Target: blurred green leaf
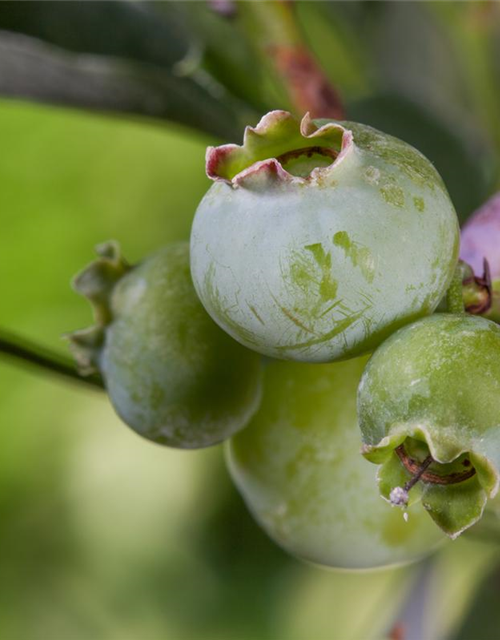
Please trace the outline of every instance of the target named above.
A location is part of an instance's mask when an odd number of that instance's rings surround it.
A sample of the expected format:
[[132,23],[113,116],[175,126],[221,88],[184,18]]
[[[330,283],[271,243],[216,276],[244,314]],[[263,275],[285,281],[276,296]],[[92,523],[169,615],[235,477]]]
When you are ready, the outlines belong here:
[[347,117],[352,120],[363,122],[401,139],[413,145],[432,161],[443,178],[462,222],[488,198],[493,187],[492,170],[494,159],[490,146],[478,134],[466,128],[457,129],[442,121],[427,109],[401,96],[395,95],[380,95],[348,104],[347,109]]
[[500,36],[500,6],[498,2],[468,2],[459,3],[430,3],[428,8],[439,26],[441,32],[446,34],[449,41],[449,47],[461,72],[463,89],[469,111],[482,125],[496,145],[497,153],[500,153],[500,130],[498,126],[498,116],[500,109],[500,87],[498,81],[498,40]]
[[499,635],[500,623],[500,609],[498,605],[500,598],[500,575],[497,569],[483,581],[484,582],[476,593],[466,618],[457,634],[453,636],[453,640],[497,640]]
[[[420,637],[429,640],[440,640],[451,637],[460,628],[465,615],[471,610],[478,589],[487,575],[497,566],[500,559],[499,548],[463,539],[459,539],[446,547],[441,553],[437,555],[433,564],[432,573],[425,595],[425,608],[423,612]],[[473,635],[467,640],[479,640],[478,635]]]
[[405,567],[381,569],[364,572],[321,571],[311,566],[308,572],[298,581],[289,585],[288,590],[287,609],[283,612],[286,622],[284,638],[288,640],[381,640],[386,638],[393,625],[398,609],[412,587],[419,567],[414,565]]
[[435,18],[431,11],[429,2],[407,2],[397,3],[384,1],[379,3],[365,3],[365,24],[364,35],[367,37],[373,58],[373,68],[381,91],[400,94],[435,109],[444,108],[453,110],[458,107],[466,108],[467,93],[459,63],[454,52],[450,35]]
[[169,11],[168,19],[154,11],[154,6],[140,2],[108,1],[84,2],[59,2],[50,0],[46,2],[33,1],[19,2],[8,0],[0,3],[0,27],[5,30],[14,31],[35,37],[69,51],[124,58],[169,67],[183,59],[193,44],[193,39],[182,20],[179,12]]
[[182,17],[192,34],[196,37],[200,58],[200,65],[214,78],[236,96],[263,114],[275,107],[266,94],[262,66],[256,52],[248,38],[252,36],[243,29],[242,22],[239,18],[240,9],[236,3],[234,16],[229,18],[215,12],[206,0],[179,3],[164,2],[155,4],[169,15],[173,7],[179,14],[182,10]]
[[165,15],[146,3],[116,1],[112,2],[0,2],[0,94],[77,107],[122,113],[169,120],[193,127],[224,139],[231,139],[240,133],[243,124],[253,113],[244,103],[230,94],[225,87],[199,68],[197,49],[200,45],[182,22],[175,7]]
[[308,43],[333,85],[340,93],[344,101],[357,99],[373,90],[372,76],[370,66],[370,54],[365,37],[360,39],[358,31],[359,19],[351,20],[352,12],[359,8],[360,2],[312,2],[308,0],[302,0],[295,3],[299,22],[305,34]]
[[91,313],[86,301],[72,291],[70,283],[73,276],[94,258],[94,244],[110,239],[120,240],[129,261],[133,263],[168,242],[188,239],[193,213],[209,184],[204,172],[205,139],[167,128],[152,127],[122,119],[114,119],[56,108],[11,101],[0,101],[0,138],[2,142],[0,161],[0,221],[1,225],[0,284],[3,327],[54,350],[70,355],[60,336],[67,331],[88,325]]
[[[387,640],[400,637],[406,640],[442,640],[451,638],[461,626],[463,620],[473,605],[473,600],[484,579],[498,563],[500,556],[498,548],[482,544],[472,543],[462,537],[451,544],[447,545],[440,552],[415,568],[418,575],[394,624],[395,633],[387,636]],[[476,635],[470,635],[467,640],[480,640]]]
[[[459,3],[425,1],[419,2],[341,2],[325,3],[332,24],[347,24],[357,37],[357,45],[364,53],[365,73],[377,93],[402,96],[427,110],[451,128],[467,128],[496,145],[496,154],[500,153],[500,135],[497,123],[500,106],[500,93],[495,69],[498,69],[498,44],[500,17],[500,6],[495,2],[479,2],[467,0]],[[497,163],[490,171],[499,173]]]
[[485,511],[482,517],[466,534],[470,538],[479,542],[484,542],[500,546],[500,495],[497,494],[494,498],[488,501]]

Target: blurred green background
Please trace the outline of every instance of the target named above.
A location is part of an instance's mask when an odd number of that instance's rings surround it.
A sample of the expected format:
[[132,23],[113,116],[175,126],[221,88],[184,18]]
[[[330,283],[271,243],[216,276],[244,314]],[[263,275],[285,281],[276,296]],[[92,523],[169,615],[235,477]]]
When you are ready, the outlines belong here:
[[[450,637],[474,630],[476,589],[495,567],[497,548],[461,539],[423,566],[359,574],[329,572],[297,562],[272,544],[251,519],[225,473],[220,447],[198,452],[180,452],[149,444],[121,425],[103,394],[0,360],[0,637],[15,640],[362,640],[399,637],[393,623],[408,611],[408,594],[425,578],[425,640]],[[91,53],[98,62],[119,59],[145,81],[144,96],[153,87],[165,97],[166,110],[147,114],[142,107],[113,109],[104,102],[91,110],[63,107],[58,96],[37,95],[1,79],[7,57],[0,64],[0,270],[0,326],[64,354],[63,333],[91,323],[90,307],[70,289],[70,278],[93,258],[94,244],[116,238],[132,263],[166,243],[188,238],[193,211],[209,184],[203,170],[206,144],[240,140],[243,124],[253,124],[267,108],[294,108],[262,53],[259,31],[247,28],[256,17],[246,3],[235,3],[236,17],[228,19],[203,2],[143,4],[139,16],[119,13],[122,3],[4,3],[0,4],[0,49],[5,55],[22,56],[12,33],[28,34],[29,41],[46,43],[55,50]],[[500,185],[500,23],[497,3],[296,2],[296,20],[305,39],[344,100],[348,118],[367,122],[407,140],[427,154],[442,173],[463,220]],[[480,617],[490,621],[475,638],[493,638],[500,621],[492,605]],[[153,71],[168,79],[167,86],[151,80]]]

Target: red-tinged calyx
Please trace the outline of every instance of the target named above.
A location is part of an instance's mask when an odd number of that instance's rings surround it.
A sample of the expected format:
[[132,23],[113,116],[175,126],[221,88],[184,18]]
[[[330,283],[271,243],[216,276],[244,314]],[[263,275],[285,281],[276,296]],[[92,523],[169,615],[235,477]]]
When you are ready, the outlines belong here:
[[342,160],[353,146],[352,133],[339,123],[331,122],[318,126],[307,113],[300,122],[287,111],[272,111],[263,117],[256,127],[249,127],[245,129],[243,145],[228,144],[217,147],[209,147],[206,156],[206,169],[208,177],[215,181],[222,181],[234,186],[246,186],[262,180],[277,179],[282,182],[297,182],[304,183],[320,176]]

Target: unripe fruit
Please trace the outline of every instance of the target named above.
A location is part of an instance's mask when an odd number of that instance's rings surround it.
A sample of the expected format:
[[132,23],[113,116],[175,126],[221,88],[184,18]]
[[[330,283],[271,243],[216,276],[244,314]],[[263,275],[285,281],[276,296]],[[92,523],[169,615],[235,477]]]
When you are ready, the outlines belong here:
[[364,125],[311,119],[306,115],[300,123],[285,111],[274,111],[265,116],[256,128],[246,128],[243,146],[227,145],[207,150],[207,174],[215,181],[197,209],[191,235],[191,262],[194,285],[205,307],[218,324],[242,344],[275,358],[317,362],[340,360],[371,351],[398,327],[433,311],[450,283],[458,256],[458,227],[456,215],[441,179],[430,162],[413,147]]
[[264,377],[264,393],[261,406],[248,427],[230,440],[226,449],[229,469],[235,483],[258,522],[275,541],[293,555],[318,564],[345,569],[360,569],[404,563],[418,559],[432,552],[445,537],[433,524],[418,503],[409,509],[407,522],[399,509],[392,508],[378,493],[375,467],[366,462],[360,454],[360,443],[356,412],[356,389],[367,359],[360,358],[341,363],[321,365],[273,361],[266,366]]
[[120,417],[140,435],[159,443],[181,448],[205,447],[222,441],[244,427],[259,405],[261,390],[261,364],[259,355],[242,347],[218,327],[204,310],[195,293],[190,276],[188,243],[170,245],[131,269],[121,258],[117,244],[109,243],[97,248],[100,257],[75,279],[75,288],[91,300],[95,309],[97,325],[90,329],[74,333],[70,338],[81,369],[88,372],[97,369],[102,373],[111,400]]
[[[500,327],[487,319],[466,315],[436,314],[399,330],[377,349],[367,366],[360,384],[358,398],[358,414],[364,443],[364,455],[371,461],[382,466],[379,473],[379,489],[386,499],[402,506],[420,501],[433,519],[450,537],[454,538],[481,518],[488,498],[494,497],[499,488],[500,443]],[[420,473],[420,480],[411,487]]]

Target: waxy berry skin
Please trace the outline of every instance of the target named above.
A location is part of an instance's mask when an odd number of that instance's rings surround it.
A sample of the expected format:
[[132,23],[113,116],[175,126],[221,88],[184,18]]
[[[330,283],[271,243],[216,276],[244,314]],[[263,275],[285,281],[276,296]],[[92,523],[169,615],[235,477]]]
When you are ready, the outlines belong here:
[[360,456],[360,442],[356,411],[356,390],[366,362],[364,357],[340,363],[318,364],[272,361],[265,368],[262,404],[248,426],[229,441],[226,451],[229,470],[232,478],[253,515],[272,539],[290,553],[302,559],[326,566],[347,569],[363,569],[411,562],[431,553],[446,537],[431,521],[420,504],[411,506],[406,515],[391,506],[379,496],[376,478],[377,468]]
[[432,461],[419,482],[408,492],[410,504],[420,501],[435,522],[449,537],[454,538],[480,520],[488,500],[497,494],[499,486],[500,454],[500,326],[486,319],[464,314],[436,314],[399,330],[376,350],[363,373],[358,392],[358,414],[364,445],[363,452],[367,459],[381,466],[378,475],[381,494],[389,501],[395,488],[402,487],[410,480],[424,460],[431,456]]
[[123,261],[115,244],[109,243],[97,248],[101,256],[75,279],[75,289],[90,298],[95,308],[96,326],[70,336],[80,367],[86,371],[99,370],[103,376],[110,399],[120,417],[137,433],[155,442],[178,448],[199,448],[219,443],[245,426],[259,405],[261,392],[261,359],[259,355],[244,348],[219,328],[207,314],[197,297],[190,276],[188,243],[172,244],[132,268]]
[[198,207],[191,235],[191,268],[195,287],[205,308],[221,327],[247,347],[276,358],[313,362],[327,362],[352,357],[372,350],[398,327],[433,312],[449,285],[457,261],[459,236],[456,214],[441,179],[431,163],[414,148],[401,141],[360,124],[303,119],[301,124],[285,111],[274,111],[264,117],[256,128],[247,128],[243,146],[227,145],[207,150],[207,174],[215,181]]

